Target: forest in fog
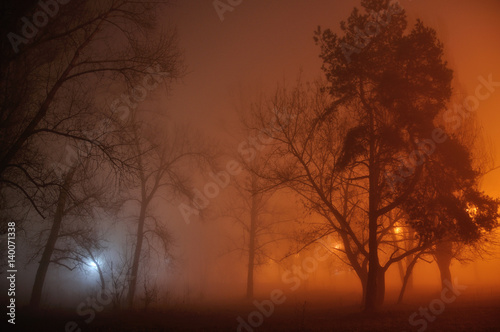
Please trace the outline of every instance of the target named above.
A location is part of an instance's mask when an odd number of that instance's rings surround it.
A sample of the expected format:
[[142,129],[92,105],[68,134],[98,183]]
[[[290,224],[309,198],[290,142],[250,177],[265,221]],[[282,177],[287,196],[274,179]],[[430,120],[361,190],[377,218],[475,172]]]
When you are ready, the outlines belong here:
[[1,7],[0,194],[1,297],[8,331],[500,331],[500,189],[499,124],[500,76],[498,33],[500,4],[496,0],[466,1],[383,0],[315,1],[173,0],[157,1],[105,0],[5,0]]

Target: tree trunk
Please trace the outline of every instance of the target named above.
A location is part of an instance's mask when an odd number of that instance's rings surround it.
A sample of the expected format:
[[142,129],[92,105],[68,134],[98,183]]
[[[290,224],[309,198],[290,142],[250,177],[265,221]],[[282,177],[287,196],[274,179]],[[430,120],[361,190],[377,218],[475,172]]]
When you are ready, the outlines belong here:
[[365,305],[365,312],[374,312],[378,305],[377,297],[379,298],[378,284],[380,264],[379,265],[378,250],[378,241],[377,237],[378,223],[378,218],[376,214],[377,204],[378,201],[376,197],[376,176],[370,174],[369,213],[369,257],[368,274]]
[[377,274],[377,297],[376,306],[379,307],[383,305],[385,296],[385,269],[379,266]]
[[421,252],[413,257],[411,263],[407,264],[407,268],[403,281],[402,287],[399,294],[397,304],[399,304],[402,302],[404,294],[406,289],[410,284],[409,282],[413,279],[412,276],[412,272],[413,268],[418,260],[419,256],[420,258]]
[[[403,281],[405,276],[403,264],[402,260],[399,260],[397,263],[400,277],[401,281],[402,283]],[[398,240],[396,234],[393,232],[391,232],[391,235],[395,246],[397,247],[399,245],[397,244]]]
[[367,282],[367,275],[364,277],[362,277],[358,275],[359,278],[361,283],[362,289],[362,293],[361,304],[363,308],[365,305],[366,294]]
[[[407,246],[406,250],[408,251],[412,249],[413,248],[414,236],[414,231],[411,227],[408,232],[408,237],[406,241]],[[407,269],[407,271],[409,266],[413,263],[413,265],[415,264],[418,259],[419,258],[415,259],[415,255],[410,255],[405,258],[405,260]],[[410,273],[407,279],[405,288],[409,290],[413,290],[413,275],[410,271]],[[408,275],[408,272],[406,272],[405,276],[405,278],[407,273]]]
[[371,312],[375,311],[377,306],[378,288],[379,263],[378,254],[377,231],[377,219],[370,216],[369,227],[369,262],[367,284],[365,306],[365,312]]
[[397,263],[401,282],[403,282],[405,276],[403,263],[402,260],[399,260]]
[[452,284],[450,266],[452,258],[452,241],[444,241],[436,244],[435,256],[436,262],[438,266],[440,273],[442,289],[448,288],[448,285],[445,284],[446,279],[450,283],[448,284]]
[[129,308],[132,308],[136,289],[137,281],[138,270],[141,253],[144,234],[144,227],[146,216],[147,202],[144,196],[141,202],[141,207],[140,214],[138,220],[138,224],[136,238],[136,244],[134,253],[132,266],[129,277],[129,288],[127,296],[127,303]]
[[64,211],[66,207],[66,203],[68,195],[68,189],[73,177],[76,168],[72,168],[65,176],[63,184],[59,191],[58,201],[56,210],[47,242],[44,248],[36,274],[29,305],[32,309],[36,309],[39,307],[45,279],[51,260],[52,255],[56,244],[64,215]]
[[259,205],[260,203],[259,190],[257,180],[258,180],[256,175],[252,173],[251,180],[251,198],[250,217],[249,240],[249,252],[248,261],[247,282],[247,286],[246,299],[252,299],[254,295],[254,275],[255,265],[256,243],[257,237]]
[[375,126],[374,113],[373,109],[369,109],[370,125],[369,146],[369,171],[368,210],[369,250],[368,254],[369,258],[368,275],[365,306],[365,312],[373,312],[377,309],[378,287],[379,271],[380,267],[378,253],[378,241],[377,237],[378,223],[379,187],[379,167],[376,158]]
[[254,295],[254,279],[255,257],[255,245],[257,225],[257,217],[258,219],[257,206],[258,202],[257,201],[256,193],[252,193],[251,211],[250,218],[249,246],[248,266],[247,281],[247,286],[246,299],[252,299]]

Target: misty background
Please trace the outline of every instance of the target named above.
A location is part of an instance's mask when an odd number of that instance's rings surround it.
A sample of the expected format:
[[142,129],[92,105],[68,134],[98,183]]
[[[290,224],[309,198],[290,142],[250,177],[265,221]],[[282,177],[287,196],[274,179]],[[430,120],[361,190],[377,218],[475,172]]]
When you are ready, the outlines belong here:
[[[320,49],[313,40],[313,33],[319,25],[340,34],[339,23],[347,18],[359,1],[296,0],[246,1],[226,12],[222,22],[211,1],[184,0],[171,2],[156,12],[158,24],[153,31],[176,31],[179,55],[179,71],[175,77],[168,77],[136,105],[137,118],[152,125],[144,130],[146,137],[173,139],[167,154],[183,153],[179,147],[190,146],[202,157],[184,161],[177,166],[183,176],[173,179],[184,184],[175,194],[161,188],[148,208],[164,229],[164,237],[146,242],[144,256],[140,261],[136,300],[139,306],[148,291],[154,291],[153,307],[223,304],[243,300],[247,295],[248,253],[242,249],[247,243],[246,235],[238,218],[248,218],[248,199],[243,188],[252,177],[245,172],[227,177],[217,175],[228,169],[229,162],[242,159],[252,146],[240,147],[254,137],[244,122],[260,102],[273,95],[280,86],[292,86],[299,80],[307,82],[324,78]],[[261,221],[267,225],[269,243],[263,248],[253,275],[255,298],[267,298],[273,289],[283,289],[293,303],[312,301],[326,294],[336,294],[326,302],[338,305],[357,305],[362,303],[362,287],[353,269],[334,255],[318,263],[306,280],[301,280],[297,291],[290,292],[291,282],[284,282],[284,274],[314,254],[315,244],[300,251],[302,244],[298,239],[305,223],[317,221],[301,207],[302,199],[286,188],[270,194],[263,200]],[[436,30],[438,39],[444,44],[444,59],[453,72],[451,101],[459,100],[474,93],[480,76],[492,75],[494,81],[500,81],[500,46],[498,42],[500,2],[495,0],[468,1],[441,0],[437,1],[401,0],[400,5],[406,12],[410,28],[418,17],[427,26]],[[95,261],[83,258],[73,270],[51,264],[44,281],[41,303],[50,308],[73,309],[101,288],[98,265],[104,270],[118,269],[119,263],[131,259],[138,207],[131,197],[140,192],[140,187],[133,187],[129,196],[120,198],[120,205],[111,209],[96,207],[91,225],[100,242],[95,251]],[[25,219],[16,236],[17,287],[16,299],[18,306],[29,304],[41,249],[48,226],[32,208],[24,208]],[[495,246],[489,254],[462,263],[454,259],[451,264],[451,277],[468,286],[467,294],[473,300],[499,295],[500,247]],[[500,93],[498,89],[480,104],[474,116],[481,131],[490,169],[500,165],[499,149]],[[419,261],[413,271],[413,287],[408,294],[425,296],[440,289],[439,267],[432,261]],[[132,93],[125,83],[88,79],[82,84],[95,90],[91,101],[105,108],[122,95]],[[180,210],[180,204],[189,204],[198,189],[202,192],[207,183],[215,183],[214,174],[224,185],[201,213],[186,217]],[[395,303],[402,284],[399,267],[394,263],[386,273],[386,303]],[[496,169],[486,174],[480,181],[480,189],[493,198],[500,197],[500,172]],[[48,140],[37,150],[64,157],[64,144]],[[117,182],[104,175],[82,175],[82,179],[91,178],[99,185],[113,187]],[[266,150],[255,149],[256,159],[263,158]],[[102,201],[120,196],[123,192],[116,190]],[[6,236],[2,235],[2,252],[6,251]],[[337,239],[330,244],[333,251],[341,241]],[[140,81],[144,75],[130,78],[132,83]],[[7,288],[7,280],[2,278],[2,290]],[[168,251],[162,250],[167,237]],[[117,39],[112,42],[119,45],[124,41]]]

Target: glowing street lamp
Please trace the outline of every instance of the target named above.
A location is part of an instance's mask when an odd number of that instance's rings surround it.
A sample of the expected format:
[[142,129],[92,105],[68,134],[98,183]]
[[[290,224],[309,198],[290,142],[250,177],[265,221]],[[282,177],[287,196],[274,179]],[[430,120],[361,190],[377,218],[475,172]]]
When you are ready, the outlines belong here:
[[[99,269],[98,265],[97,264],[99,264],[99,260],[96,260],[96,261],[89,259],[86,264],[92,271],[98,271]],[[95,262],[97,261],[97,263]]]
[[342,249],[342,244],[338,243],[339,242],[335,242],[332,244],[332,248],[338,250]]
[[466,210],[468,213],[470,217],[474,217],[477,213],[478,210],[477,207],[469,207],[471,208],[467,208]]

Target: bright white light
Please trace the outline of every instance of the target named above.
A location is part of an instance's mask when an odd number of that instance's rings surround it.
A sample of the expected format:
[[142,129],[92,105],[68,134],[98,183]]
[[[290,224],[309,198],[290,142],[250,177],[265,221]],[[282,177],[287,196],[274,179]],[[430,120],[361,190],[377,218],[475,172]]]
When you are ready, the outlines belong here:
[[335,242],[333,242],[332,247],[334,249],[338,250],[342,249],[342,244]]
[[99,264],[99,261],[97,261],[97,264],[93,260],[89,260],[87,263],[87,267],[88,266],[90,270],[97,271],[98,271],[98,266],[96,265]]

